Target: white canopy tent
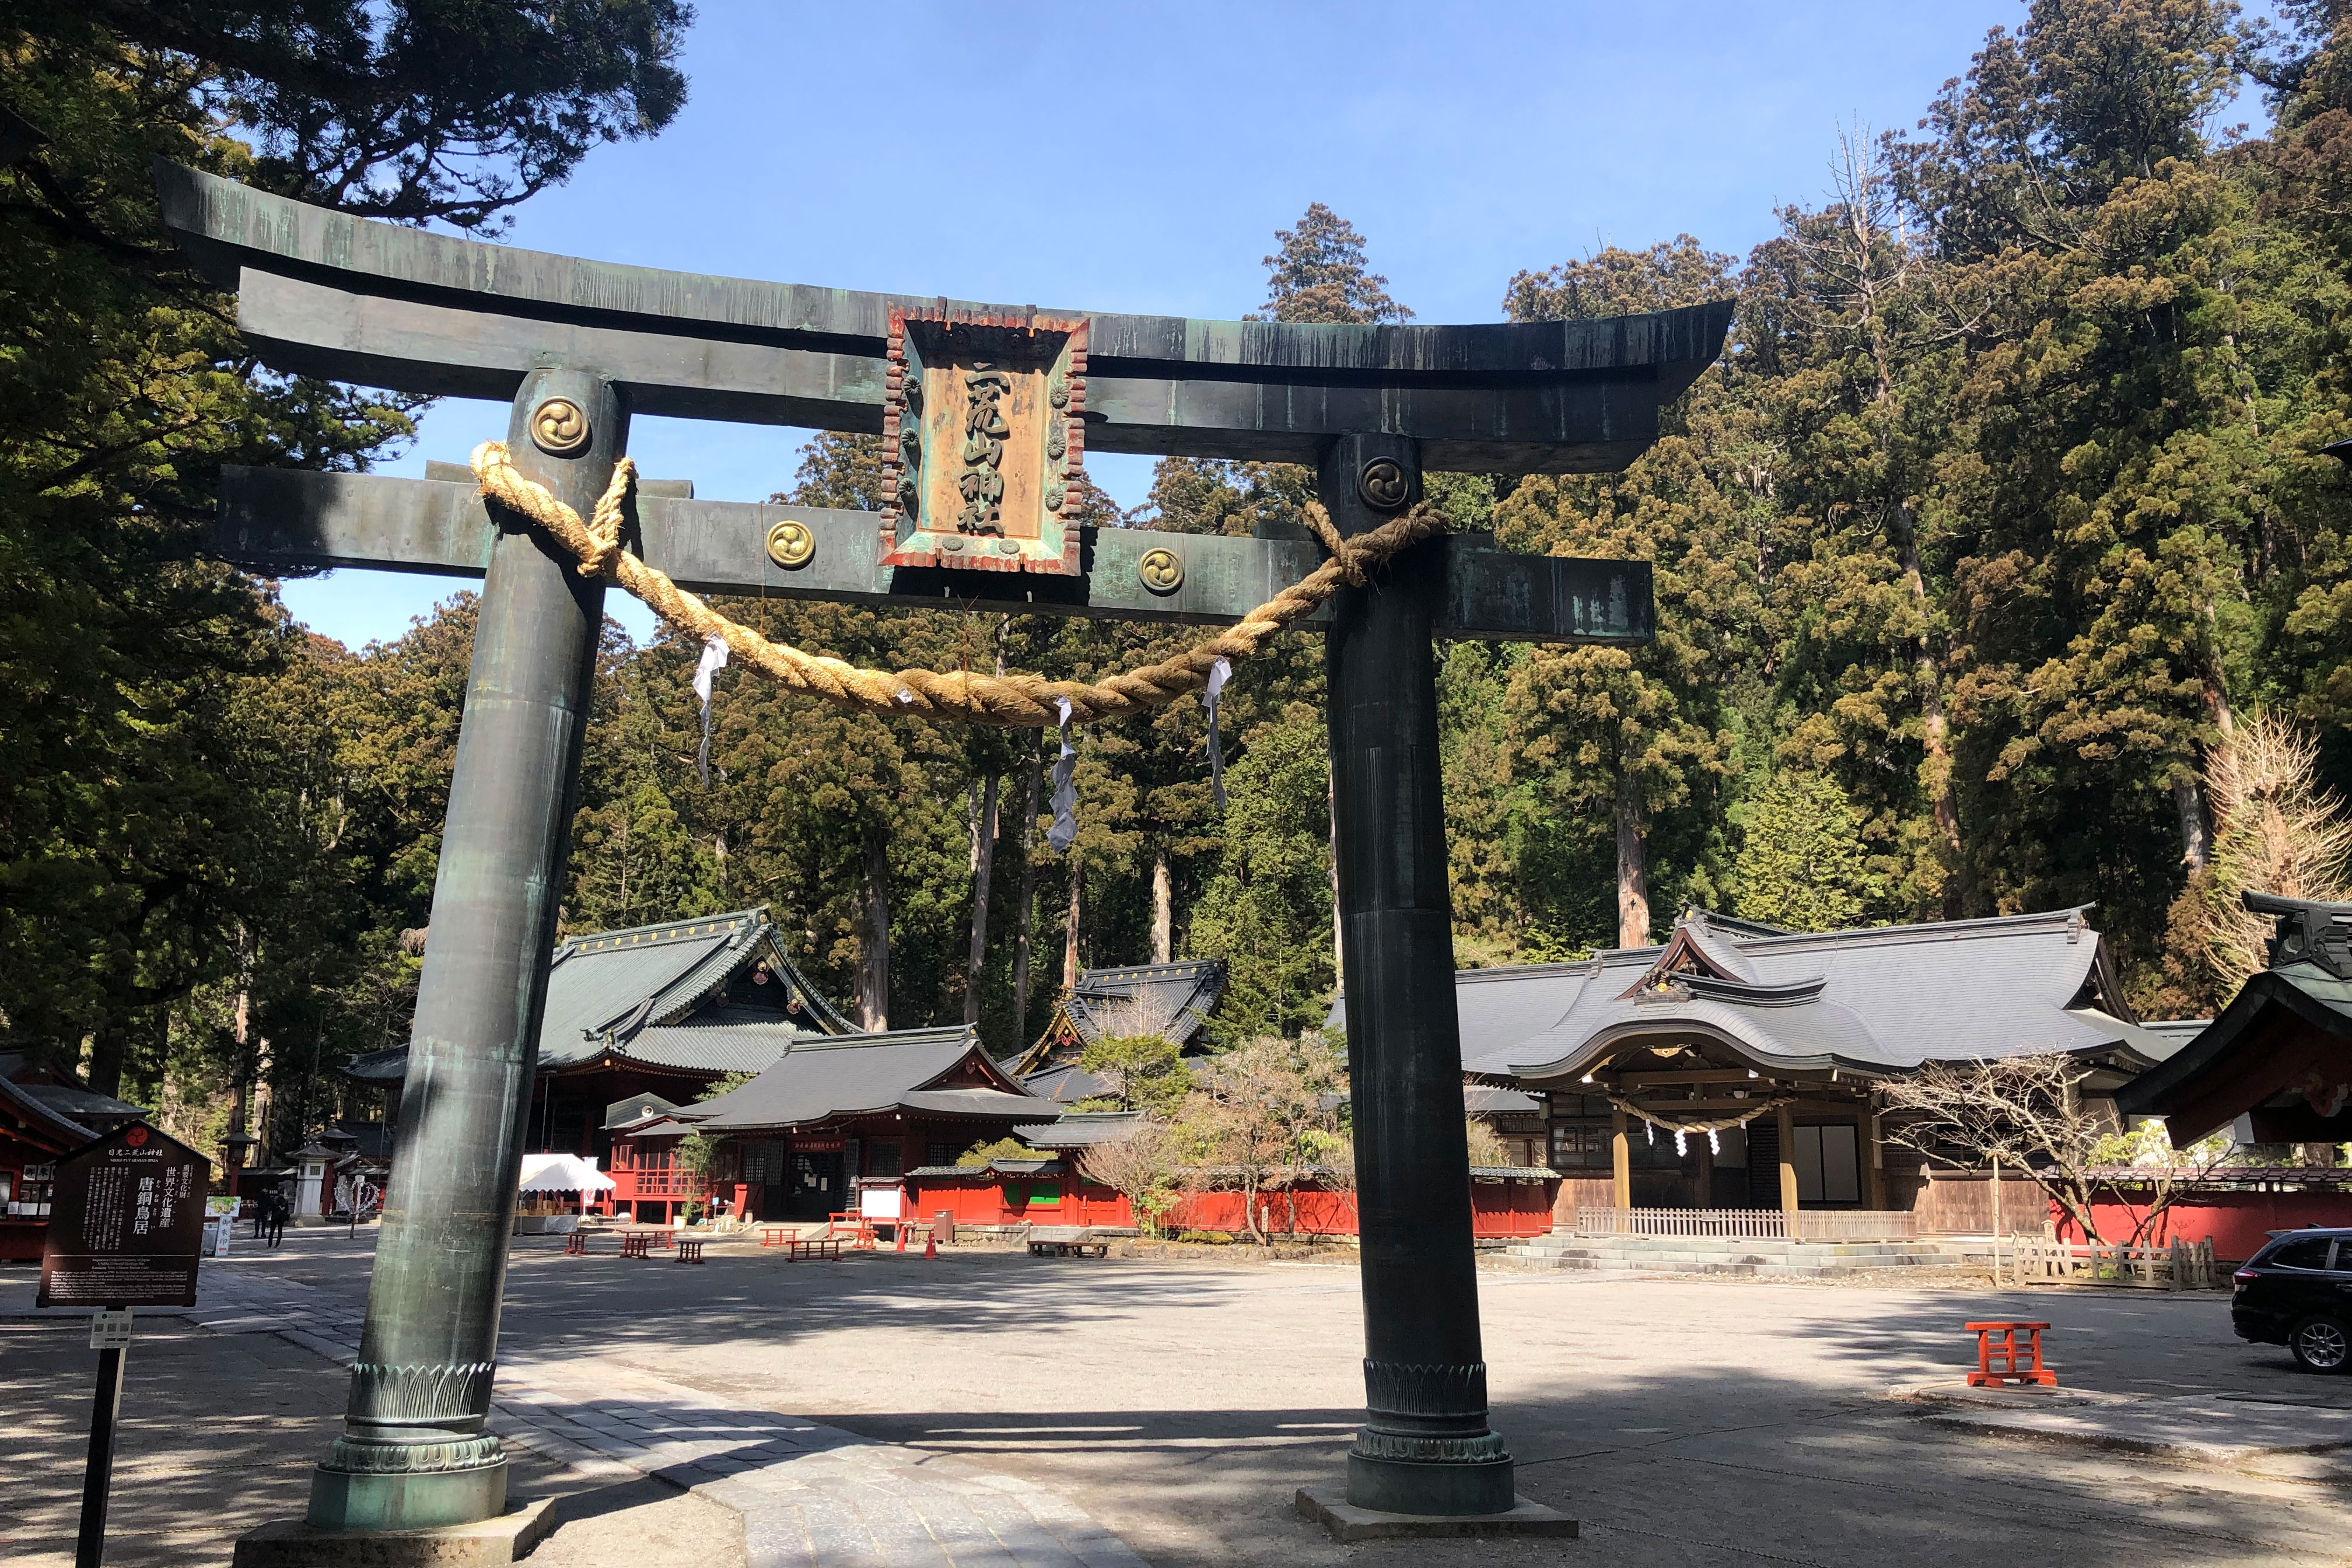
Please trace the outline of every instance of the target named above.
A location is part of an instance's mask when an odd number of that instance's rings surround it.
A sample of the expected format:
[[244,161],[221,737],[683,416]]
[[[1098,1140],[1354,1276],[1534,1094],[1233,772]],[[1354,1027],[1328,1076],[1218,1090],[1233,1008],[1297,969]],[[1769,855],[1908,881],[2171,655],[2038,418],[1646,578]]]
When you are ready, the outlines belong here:
[[[570,1153],[550,1152],[528,1152],[521,1155],[520,1190],[521,1194],[578,1193],[583,1216],[591,1194],[614,1189],[617,1184],[597,1167],[595,1162]],[[517,1215],[518,1233],[542,1233],[551,1227],[543,1222],[561,1218],[562,1229],[569,1230],[577,1225],[577,1216]]]

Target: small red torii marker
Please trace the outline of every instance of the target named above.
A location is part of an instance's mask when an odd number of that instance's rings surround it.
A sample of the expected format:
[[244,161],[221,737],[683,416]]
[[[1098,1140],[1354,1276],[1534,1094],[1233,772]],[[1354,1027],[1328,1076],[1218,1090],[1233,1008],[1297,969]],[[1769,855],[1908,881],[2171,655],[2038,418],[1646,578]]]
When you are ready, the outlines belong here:
[[[2004,1321],[1968,1322],[1963,1328],[1979,1335],[1979,1368],[1966,1376],[1968,1386],[2002,1387],[2009,1382],[2056,1387],[2056,1373],[2043,1366],[2041,1332],[2051,1326],[2048,1322]],[[2024,1352],[2030,1359],[2030,1366],[2020,1366],[2019,1331],[2029,1333],[2029,1345]],[[2003,1359],[1998,1371],[1993,1363],[1996,1356]],[[1993,1336],[2001,1336],[1997,1344]]]

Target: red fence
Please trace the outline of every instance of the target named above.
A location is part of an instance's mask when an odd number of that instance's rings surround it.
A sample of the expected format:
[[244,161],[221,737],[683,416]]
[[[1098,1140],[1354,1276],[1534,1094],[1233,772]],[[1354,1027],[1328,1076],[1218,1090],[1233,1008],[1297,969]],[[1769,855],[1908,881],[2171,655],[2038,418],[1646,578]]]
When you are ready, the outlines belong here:
[[[959,1224],[987,1226],[1019,1224],[1134,1226],[1127,1199],[1112,1190],[1061,1178],[1004,1176],[977,1170],[964,1175],[908,1177],[908,1210],[919,1218],[947,1210]],[[1552,1229],[1552,1180],[1517,1178],[1472,1182],[1474,1235],[1481,1238],[1498,1239],[1540,1236]],[[1256,1198],[1266,1226],[1277,1234],[1351,1235],[1358,1233],[1355,1194],[1302,1185],[1262,1191]],[[1235,1190],[1186,1195],[1165,1218],[1166,1228],[1240,1233],[1245,1229],[1243,1194]]]
[[[2141,1246],[2162,1246],[2176,1238],[2191,1243],[2210,1237],[2216,1258],[2237,1263],[2250,1258],[2268,1240],[2267,1232],[2315,1226],[2352,1226],[2352,1193],[2306,1190],[2294,1192],[2200,1191],[2179,1196],[2159,1219],[2154,1234],[2141,1237]],[[2093,1204],[2093,1216],[2107,1244],[2129,1241],[2147,1207],[2105,1200]],[[2050,1211],[2060,1240],[2077,1244],[2084,1239],[2068,1217],[2053,1204]]]

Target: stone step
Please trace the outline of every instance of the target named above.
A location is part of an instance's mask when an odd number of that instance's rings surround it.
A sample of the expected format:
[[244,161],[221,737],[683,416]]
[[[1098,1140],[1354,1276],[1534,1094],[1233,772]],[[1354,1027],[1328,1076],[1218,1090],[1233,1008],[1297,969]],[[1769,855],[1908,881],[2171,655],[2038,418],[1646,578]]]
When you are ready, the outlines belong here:
[[1523,1267],[1543,1269],[1633,1276],[1664,1274],[1712,1277],[1777,1279],[1806,1279],[1829,1278],[1877,1268],[1923,1264],[1928,1260],[1911,1258],[1887,1262],[1858,1261],[1817,1265],[1717,1259],[1624,1258],[1597,1258],[1551,1255],[1548,1256],[1518,1256],[1515,1259]]
[[1635,1258],[1564,1254],[1510,1254],[1528,1260],[1567,1267],[1602,1268],[1636,1270],[1652,1269],[1690,1270],[1726,1268],[1787,1269],[1807,1271],[1866,1269],[1935,1266],[1942,1260],[1908,1256],[1891,1258],[1810,1261],[1745,1258],[1706,1257],[1686,1255],[1654,1255]]
[[1597,1237],[1554,1232],[1509,1248],[1507,1255],[1535,1267],[1610,1273],[1673,1273],[1765,1278],[1815,1278],[1864,1269],[1927,1265],[1945,1262],[1948,1254],[1936,1243],[1924,1241],[1813,1243],[1763,1238],[1677,1237]]
[[1537,1252],[1597,1255],[1650,1256],[1662,1253],[1744,1258],[1821,1259],[1899,1256],[1941,1257],[1944,1249],[1934,1242],[1912,1241],[1816,1243],[1744,1238],[1642,1238],[1575,1237],[1556,1235],[1530,1238],[1521,1249]]

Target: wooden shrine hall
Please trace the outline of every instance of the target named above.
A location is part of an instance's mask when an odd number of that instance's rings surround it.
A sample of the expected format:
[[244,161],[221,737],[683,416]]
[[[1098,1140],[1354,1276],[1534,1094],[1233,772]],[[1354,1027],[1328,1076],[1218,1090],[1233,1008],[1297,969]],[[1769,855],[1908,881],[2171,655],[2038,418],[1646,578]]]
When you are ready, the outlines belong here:
[[[803,1037],[847,1035],[852,1025],[798,973],[764,907],[570,937],[554,951],[538,1047],[536,1080],[522,1151],[572,1152],[605,1163],[614,1149],[608,1113],[621,1101],[646,1093],[670,1103],[690,1100],[722,1077],[764,1069]],[[383,1090],[386,1123],[395,1130],[408,1050],[401,1047],[356,1057],[343,1070],[351,1079]]]
[[1932,1060],[1979,1060],[2064,1050],[2092,1068],[2084,1092],[2102,1098],[2179,1048],[2182,1034],[2143,1026],[2129,1007],[2104,942],[2081,908],[2038,914],[1802,935],[1695,910],[1680,919],[1664,946],[1602,952],[1586,962],[1460,972],[1456,985],[1466,1084],[1517,1090],[1542,1100],[1549,1166],[1564,1176],[1556,1214],[1572,1224],[1580,1208],[1908,1212],[1927,1181],[1918,1154],[1885,1140],[1880,1086]]
[[1112,1086],[1078,1066],[1086,1048],[1104,1037],[1159,1034],[1187,1056],[1207,1049],[1207,1027],[1227,985],[1227,965],[1222,958],[1194,959],[1084,970],[1058,1000],[1038,1040],[1004,1064],[1032,1092],[1064,1104],[1114,1093]]
[[2163,1116],[2177,1145],[2230,1127],[2242,1143],[2338,1144],[2352,1139],[2352,905],[2250,893],[2242,896],[2247,909],[2274,919],[2266,968],[2253,975],[2209,1026],[2168,1061],[2129,1085],[2117,1100],[2126,1114]]
[[987,1056],[975,1026],[962,1025],[834,1037],[803,1037],[754,1079],[723,1095],[674,1110],[665,1126],[721,1138],[712,1185],[730,1194],[737,1214],[760,1220],[817,1219],[853,1208],[860,1182],[895,1183],[914,1167],[950,1165],[973,1144],[1004,1139],[1016,1124],[1052,1121],[1060,1107],[1030,1092]]

